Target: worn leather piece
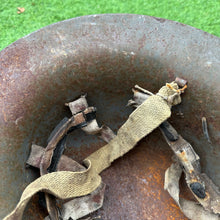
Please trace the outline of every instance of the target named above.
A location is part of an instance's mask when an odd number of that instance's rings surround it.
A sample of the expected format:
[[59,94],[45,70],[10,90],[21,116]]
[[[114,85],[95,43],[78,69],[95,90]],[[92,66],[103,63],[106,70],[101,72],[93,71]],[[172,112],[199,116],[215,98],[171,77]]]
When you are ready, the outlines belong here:
[[[57,166],[57,170],[55,171],[70,171],[74,172],[77,171],[81,171],[85,170],[85,167],[73,160],[65,155],[62,155]],[[31,147],[31,151],[27,161],[26,164],[27,164],[36,168],[40,168],[40,164],[41,158],[43,155],[45,151],[45,148],[42,147],[34,144]]]
[[97,189],[90,194],[86,196],[79,197],[71,200],[70,201],[63,204],[61,211],[62,219],[65,220],[70,220],[68,219],[76,220],[89,214],[97,210],[102,207],[104,199],[105,186],[107,186],[102,182]]
[[[202,206],[190,201],[186,200],[182,200],[182,206],[179,202],[179,184],[178,179],[182,172],[182,169],[178,168],[180,165],[172,165],[167,171],[165,177],[170,177],[167,179],[165,179],[165,188],[170,190],[169,192],[174,199],[186,215],[188,217],[191,219],[209,219],[209,217],[215,219],[219,219],[220,207],[220,193],[218,188],[206,174],[201,172],[199,157],[195,152],[190,144],[180,136],[174,128],[166,121],[159,126],[168,144],[171,148],[175,154],[176,158],[184,169],[183,170],[186,176],[186,181],[189,188],[195,197]],[[136,107],[140,105],[152,95],[149,92],[136,85],[134,90],[133,88],[134,96],[133,100],[129,100],[128,105]],[[192,190],[192,185],[196,185],[198,186]],[[177,169],[172,168],[177,166]],[[193,214],[197,212],[197,215]]]
[[[58,214],[61,214],[62,219],[68,219],[70,218],[74,220],[89,214],[89,213],[93,212],[101,207],[103,203],[105,186],[103,182],[95,191],[88,195],[82,197],[78,197],[64,203],[62,209],[61,213],[59,213],[56,207],[55,199],[46,197],[47,201],[47,208],[54,212],[50,215],[44,219],[58,218]],[[88,134],[96,134],[102,139],[106,142],[108,142],[113,139],[115,135],[111,129],[106,126],[99,127],[96,119],[89,120],[92,118],[85,117],[88,121],[87,122],[85,127],[84,125],[81,129]],[[80,171],[85,170],[85,167],[72,160],[72,159],[62,155],[59,161],[57,161],[58,165],[53,163],[54,156],[56,160],[57,158],[56,154],[60,147],[59,145],[62,139],[61,139],[55,149],[53,154],[52,161],[49,168],[53,165],[57,165],[57,171]],[[31,153],[28,159],[27,164],[34,166],[38,168],[40,167],[40,162],[42,157],[45,152],[45,149],[41,147],[36,145],[32,145]],[[72,102],[67,104],[71,109],[71,112],[76,114],[80,112],[77,111],[84,111],[88,106],[85,96],[81,96],[80,98]],[[48,143],[59,130],[68,120],[68,118],[64,118],[55,128],[48,139]],[[48,203],[48,200],[51,201],[51,203]],[[96,199],[99,198],[99,200]]]
[[[82,197],[78,197],[64,203],[62,207],[61,213],[63,220],[69,220],[70,216],[74,220],[80,218],[89,214],[102,207],[103,202],[104,198],[105,184],[102,182],[100,186],[94,191],[90,194]],[[57,166],[57,171],[71,171],[73,172],[85,170],[85,167],[68,157],[64,155],[62,155]],[[40,167],[40,162],[45,150],[46,149],[37,145],[32,145],[30,154],[28,159],[26,163],[31,166],[38,168]],[[95,130],[100,131],[96,134],[107,143],[116,136],[110,128],[106,126],[102,126],[101,128],[97,129],[96,123],[92,123],[89,130]],[[48,215],[44,220],[50,219]]]
[[[200,204],[202,205],[205,210],[218,214],[220,214],[220,193],[218,189],[218,188],[206,174],[202,173],[201,172],[200,166],[199,157],[195,152],[190,144],[179,135],[179,136],[178,140],[174,141],[169,141],[166,137],[165,135],[164,135],[167,142],[171,148],[174,152],[179,162],[184,169],[184,172],[186,176],[186,182],[188,186],[192,193]],[[191,187],[194,185],[194,188]]]
[[[64,139],[67,133],[76,129],[87,125],[87,122],[92,120],[94,115],[93,113],[96,109],[92,107],[89,107],[83,110],[83,111],[76,114],[71,118],[65,121],[59,126],[54,130],[55,134],[50,138],[44,153],[41,159],[40,166],[40,174],[43,175],[47,174],[54,163],[54,155],[60,146],[60,142]],[[51,196],[50,196],[46,193],[45,192],[45,197],[46,201],[47,209],[51,219],[55,220],[59,220],[59,213],[57,208],[56,207],[56,201],[55,197]],[[90,116],[92,113],[92,118]]]
[[166,170],[165,175],[164,189],[168,191],[171,196],[176,202],[182,211],[189,219],[194,220],[218,220],[220,219],[218,215],[206,210],[200,205],[195,202],[184,199],[180,197],[179,196],[179,180],[183,171],[182,168],[179,163],[174,163]]

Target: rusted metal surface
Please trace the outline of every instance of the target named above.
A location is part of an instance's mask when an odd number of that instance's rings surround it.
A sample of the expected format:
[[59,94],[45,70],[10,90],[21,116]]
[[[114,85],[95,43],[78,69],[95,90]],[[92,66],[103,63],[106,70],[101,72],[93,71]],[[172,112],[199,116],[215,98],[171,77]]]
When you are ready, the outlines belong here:
[[187,81],[178,77],[176,77],[175,81],[178,85],[178,86],[182,87],[186,86],[187,82]]
[[[65,116],[70,116],[70,112],[64,104],[87,92],[89,103],[97,107],[98,122],[109,125],[115,132],[129,115],[132,109],[126,107],[127,102],[132,96],[131,88],[136,84],[155,93],[165,82],[174,81],[175,75],[188,80],[188,88],[183,97],[182,103],[173,109],[173,115],[170,121],[181,135],[190,142],[201,159],[202,170],[208,174],[216,184],[220,187],[220,174],[218,169],[220,165],[220,102],[219,98],[220,90],[220,46],[220,39],[202,31],[173,21],[138,15],[94,15],[72,19],[48,26],[17,41],[0,52],[0,168],[1,180],[0,203],[0,219],[9,213],[17,203],[23,190],[27,184],[39,175],[39,173],[25,169],[25,164],[32,142],[45,147],[48,135],[56,124]],[[103,181],[107,184],[106,195],[103,208],[92,215],[96,216],[101,215],[103,219],[185,219],[175,203],[163,189],[164,173],[171,163],[172,152],[162,138],[160,132],[156,131],[141,142],[137,147],[122,158],[113,163],[111,167],[102,173]],[[68,138],[65,154],[76,160],[80,161],[105,143],[92,136],[85,136],[82,131],[76,131],[75,135]],[[35,203],[31,203],[24,219],[40,219],[47,214],[40,211],[35,198]],[[206,117],[209,123],[209,133],[212,145],[204,138],[201,123],[201,117]]]

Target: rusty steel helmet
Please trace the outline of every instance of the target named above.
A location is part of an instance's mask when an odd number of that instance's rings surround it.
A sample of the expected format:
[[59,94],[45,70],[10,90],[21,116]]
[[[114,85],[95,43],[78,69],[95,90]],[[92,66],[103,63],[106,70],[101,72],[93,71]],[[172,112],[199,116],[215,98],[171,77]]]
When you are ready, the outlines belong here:
[[[116,132],[125,121],[132,110],[125,107],[131,96],[131,88],[137,84],[155,93],[165,82],[171,81],[177,76],[187,79],[189,88],[185,94],[181,105],[173,106],[173,113],[170,120],[183,137],[191,143],[201,159],[202,170],[209,175],[216,185],[220,187],[220,175],[219,171],[220,161],[220,129],[219,119],[220,103],[219,99],[220,89],[220,55],[219,51],[220,39],[195,28],[172,21],[147,16],[135,15],[114,15],[94,15],[71,19],[45,27],[15,42],[0,52],[0,104],[1,108],[0,115],[0,156],[1,191],[0,196],[0,218],[5,217],[16,205],[24,188],[39,175],[38,171],[26,169],[25,163],[30,152],[30,145],[34,142],[44,146],[50,132],[63,117],[70,114],[63,104],[86,92],[90,103],[98,108],[98,119],[109,126]],[[104,207],[92,215],[100,215],[104,219],[187,219],[170,196],[163,188],[165,171],[171,164],[172,152],[157,129],[152,134],[141,141],[138,146],[123,157],[115,161],[112,166],[102,173],[102,179],[108,186],[106,190]],[[78,161],[83,159],[94,151],[103,146],[103,142],[91,136],[85,136],[81,131],[77,131],[69,137],[65,154]],[[30,220],[43,219],[47,213],[38,205],[38,198],[34,196],[23,217]],[[203,133],[201,120],[203,116],[207,118],[212,143],[208,143]],[[186,184],[182,183],[181,190],[184,196],[191,199],[191,195],[187,189]]]

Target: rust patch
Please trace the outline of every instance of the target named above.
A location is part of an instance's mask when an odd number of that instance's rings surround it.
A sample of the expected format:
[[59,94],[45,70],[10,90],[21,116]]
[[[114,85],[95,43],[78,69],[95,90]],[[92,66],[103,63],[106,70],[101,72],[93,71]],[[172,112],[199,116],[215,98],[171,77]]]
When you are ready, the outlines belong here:
[[188,161],[186,155],[185,151],[182,151],[179,155],[179,156],[181,159],[182,160],[185,162],[187,162]]

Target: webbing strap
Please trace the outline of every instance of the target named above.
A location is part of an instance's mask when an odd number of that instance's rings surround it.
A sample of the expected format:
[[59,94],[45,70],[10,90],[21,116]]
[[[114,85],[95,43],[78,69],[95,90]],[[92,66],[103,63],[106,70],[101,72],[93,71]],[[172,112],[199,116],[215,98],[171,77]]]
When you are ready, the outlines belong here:
[[[148,99],[133,112],[125,123],[119,130],[117,136],[109,143],[94,153],[84,160],[85,165],[88,167],[87,170],[80,172],[72,172],[64,171],[47,174],[42,176],[27,186],[23,193],[19,202],[16,207],[4,220],[21,220],[25,207],[33,195],[38,192],[41,191],[49,193],[60,199],[68,199],[79,196],[87,195],[96,189],[101,184],[101,178],[98,174],[109,166],[116,159],[122,156],[134,147],[138,141],[151,132],[171,116],[171,112],[170,108],[172,104],[180,104],[180,94],[176,94],[172,99],[172,102],[165,98],[168,98],[176,93],[174,90],[166,86],[160,88],[159,95],[152,96]],[[172,88],[178,89],[177,83],[172,83]],[[47,167],[48,169],[48,164],[44,164],[43,168],[44,172]]]
[[49,193],[60,199],[67,199],[86,195],[90,193],[96,189],[100,185],[101,181],[101,177],[96,173],[94,168],[90,163],[89,166],[85,171],[80,172],[76,172],[64,171],[56,172],[44,175],[40,177],[33,182],[27,186],[23,193],[19,202],[14,210],[8,216],[3,219],[8,220],[21,220],[25,208],[27,204],[33,195],[40,191]]
[[91,161],[92,164],[94,164],[94,169],[96,169],[96,172],[99,173],[110,166],[113,161],[118,158],[122,156],[133,148],[139,140],[140,140],[144,137],[151,132],[156,128],[164,121],[171,116],[170,108],[165,100],[158,96],[152,96],[132,113],[129,117],[125,124],[122,125],[117,134],[117,135],[111,142],[89,156],[84,162]]

